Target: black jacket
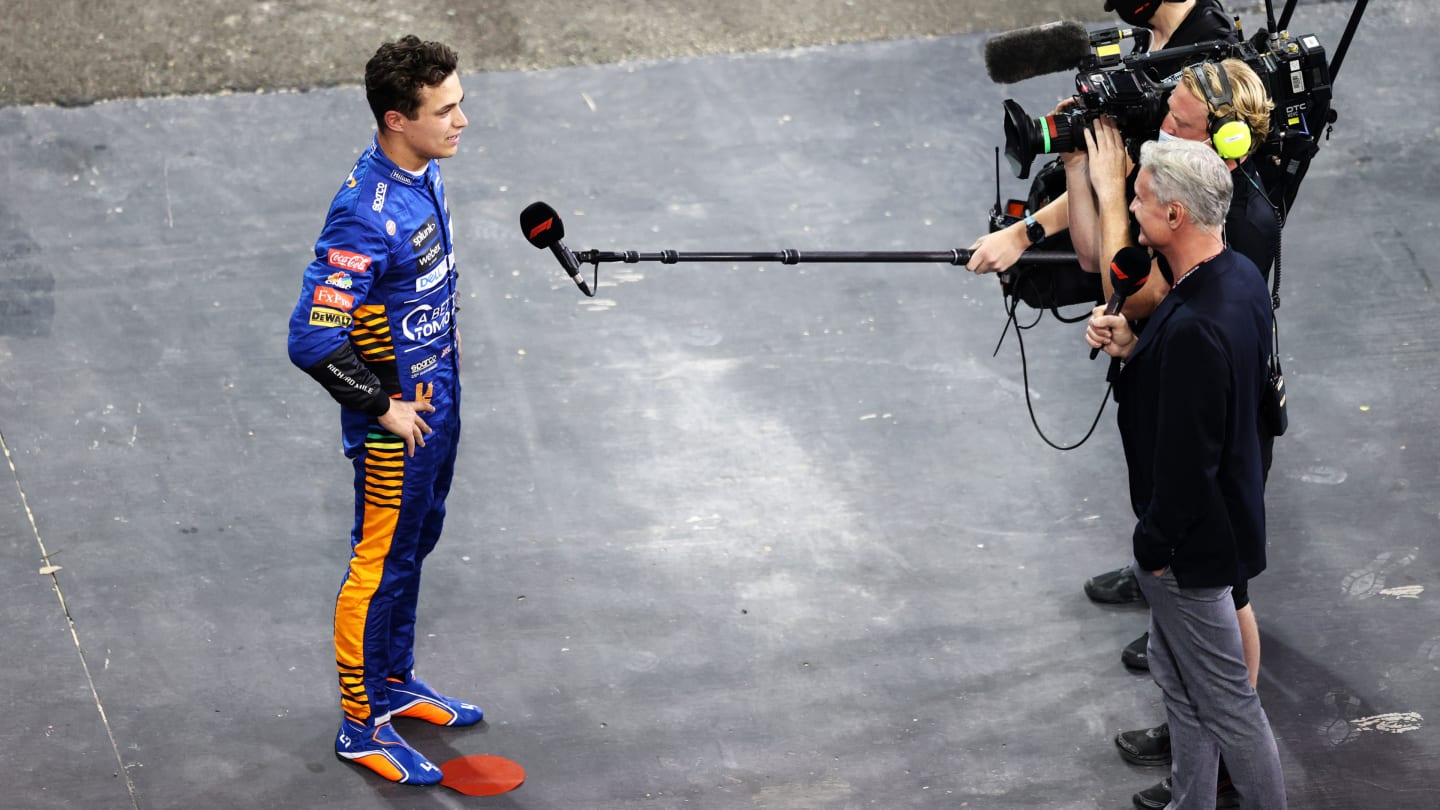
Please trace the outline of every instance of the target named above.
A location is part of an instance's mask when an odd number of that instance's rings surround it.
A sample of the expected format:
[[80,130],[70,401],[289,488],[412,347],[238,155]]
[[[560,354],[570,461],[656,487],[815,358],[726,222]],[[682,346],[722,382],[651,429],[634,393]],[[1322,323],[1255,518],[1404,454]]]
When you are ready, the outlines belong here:
[[1132,506],[1138,519],[1133,536],[1134,557],[1149,571],[1171,566],[1181,587],[1232,586],[1258,574],[1265,568],[1265,529],[1258,412],[1270,351],[1271,306],[1263,279],[1249,260],[1228,248],[1176,284],[1152,316],[1117,379],[1118,421],[1127,463]]

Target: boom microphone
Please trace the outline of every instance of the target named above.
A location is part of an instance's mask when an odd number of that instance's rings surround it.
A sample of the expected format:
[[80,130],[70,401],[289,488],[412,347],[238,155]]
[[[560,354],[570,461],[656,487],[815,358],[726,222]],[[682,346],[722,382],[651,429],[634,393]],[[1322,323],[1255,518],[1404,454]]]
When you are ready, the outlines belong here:
[[538,201],[526,207],[520,214],[520,225],[527,240],[537,248],[549,248],[567,273],[587,297],[594,296],[580,272],[577,257],[563,243],[564,230],[562,222],[557,212],[546,203]]
[[1090,34],[1082,24],[1074,21],[1056,21],[1000,34],[988,40],[984,46],[984,59],[988,76],[995,83],[1010,84],[1043,75],[1073,70],[1092,54]]
[[[1142,247],[1130,245],[1117,252],[1111,263],[1109,271],[1112,283],[1112,294],[1105,309],[1104,315],[1115,315],[1119,313],[1126,299],[1139,290],[1147,282],[1152,260],[1149,253]],[[1090,358],[1095,359],[1100,351],[1099,346],[1091,349]]]

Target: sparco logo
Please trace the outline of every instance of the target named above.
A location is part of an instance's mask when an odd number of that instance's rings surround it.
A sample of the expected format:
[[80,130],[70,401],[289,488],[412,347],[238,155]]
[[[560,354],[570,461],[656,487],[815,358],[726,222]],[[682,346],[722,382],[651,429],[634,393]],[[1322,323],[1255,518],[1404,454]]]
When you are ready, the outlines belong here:
[[419,362],[414,364],[410,367],[410,374],[412,377],[429,370],[437,364],[438,359],[435,355],[431,355]]
[[374,199],[372,205],[372,210],[376,212],[380,212],[384,205],[387,187],[386,183],[382,182],[377,182],[374,195]]
[[436,233],[437,227],[436,219],[432,216],[418,229],[411,235],[410,240],[412,247],[412,252],[420,252],[424,244]]
[[402,331],[409,340],[426,340],[443,334],[448,330],[451,319],[451,310],[448,302],[439,309],[434,308],[429,305],[420,305],[406,315],[402,322]]
[[331,266],[342,269],[357,272],[367,272],[372,261],[371,257],[365,255],[337,249],[329,249],[326,262]]

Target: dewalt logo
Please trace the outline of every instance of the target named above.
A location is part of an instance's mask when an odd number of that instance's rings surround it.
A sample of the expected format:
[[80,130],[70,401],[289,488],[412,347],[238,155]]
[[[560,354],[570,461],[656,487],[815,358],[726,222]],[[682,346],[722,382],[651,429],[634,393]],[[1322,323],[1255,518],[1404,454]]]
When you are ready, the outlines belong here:
[[333,309],[321,307],[313,307],[310,312],[309,324],[314,326],[331,327],[342,327],[349,326],[352,322],[352,318],[349,314]]

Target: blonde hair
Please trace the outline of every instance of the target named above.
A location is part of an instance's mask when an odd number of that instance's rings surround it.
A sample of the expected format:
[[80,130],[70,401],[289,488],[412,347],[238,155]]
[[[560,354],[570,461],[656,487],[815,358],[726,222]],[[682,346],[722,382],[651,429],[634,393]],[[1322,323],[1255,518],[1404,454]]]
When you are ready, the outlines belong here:
[[1213,116],[1220,117],[1230,114],[1236,115],[1248,125],[1252,133],[1251,155],[1265,141],[1269,133],[1273,103],[1269,98],[1263,82],[1255,71],[1241,59],[1228,58],[1219,63],[1207,62],[1195,66],[1197,70],[1203,71],[1212,97],[1222,95],[1217,73],[1223,66],[1229,80],[1233,104],[1212,108],[1193,71],[1185,70],[1181,75],[1181,84],[1198,99],[1202,101]]

